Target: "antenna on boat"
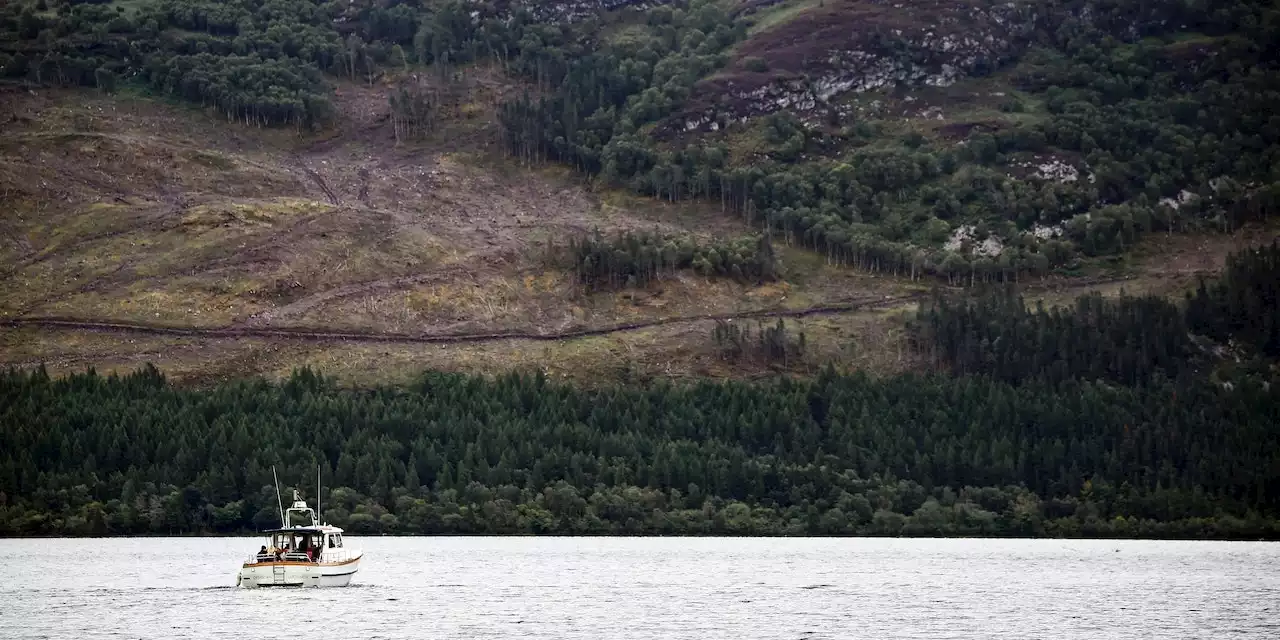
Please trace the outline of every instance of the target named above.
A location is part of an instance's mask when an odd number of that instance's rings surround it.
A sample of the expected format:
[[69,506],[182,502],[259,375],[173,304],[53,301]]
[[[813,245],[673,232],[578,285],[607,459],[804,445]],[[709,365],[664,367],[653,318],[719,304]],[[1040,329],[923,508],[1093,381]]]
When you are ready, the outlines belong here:
[[278,479],[276,472],[275,465],[273,465],[273,478],[277,495],[279,515],[281,520],[281,527],[285,527],[288,525],[285,521],[284,512],[282,504],[282,500],[278,484]]
[[321,469],[319,463],[317,466],[317,476],[316,519],[318,522],[322,522],[321,517],[321,491],[322,487],[321,482]]

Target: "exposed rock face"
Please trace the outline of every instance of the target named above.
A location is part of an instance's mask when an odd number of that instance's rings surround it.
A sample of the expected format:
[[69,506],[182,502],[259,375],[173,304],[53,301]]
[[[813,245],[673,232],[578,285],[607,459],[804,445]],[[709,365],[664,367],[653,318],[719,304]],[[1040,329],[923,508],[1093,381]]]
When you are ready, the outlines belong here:
[[976,228],[971,225],[962,225],[954,230],[952,235],[944,244],[943,250],[962,254],[967,246],[969,255],[981,257],[997,257],[1004,252],[1004,242],[993,233],[980,242],[976,241]]
[[1184,189],[1179,194],[1177,198],[1163,198],[1159,201],[1159,205],[1167,207],[1175,211],[1195,200],[1198,196],[1192,192]]
[[511,9],[520,8],[527,10],[534,19],[540,22],[557,23],[574,23],[602,12],[626,8],[642,10],[670,3],[671,0],[510,0]]
[[1096,180],[1096,176],[1089,172],[1087,165],[1082,161],[1071,162],[1066,159],[1051,155],[1036,155],[1030,161],[1015,162],[1009,167],[1015,171],[1008,174],[1012,177],[1016,175],[1023,178],[1030,178],[1043,181],[1063,183],[1073,183],[1084,179],[1091,183]]
[[813,116],[844,94],[905,86],[948,87],[963,76],[987,73],[1020,54],[1035,25],[1035,3],[1029,0],[997,1],[990,0],[827,0],[824,6],[809,11],[788,22],[754,36],[740,47],[741,55],[766,59],[770,71],[753,73],[733,67],[719,77],[700,84],[689,109],[670,127],[676,130],[709,130],[711,125],[786,109]]
[[1043,241],[1063,236],[1064,230],[1061,225],[1048,226],[1035,224],[1030,232],[1033,237]]

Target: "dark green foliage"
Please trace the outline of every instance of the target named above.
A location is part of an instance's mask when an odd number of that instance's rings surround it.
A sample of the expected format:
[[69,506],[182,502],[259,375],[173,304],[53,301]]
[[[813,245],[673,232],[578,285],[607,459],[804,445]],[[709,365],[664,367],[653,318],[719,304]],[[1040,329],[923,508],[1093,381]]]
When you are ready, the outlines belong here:
[[[246,380],[204,391],[173,388],[151,367],[124,378],[85,374],[52,381],[44,371],[0,375],[0,535],[234,531],[274,525],[269,468],[278,463],[286,478],[309,478],[318,463],[333,490],[324,500],[330,520],[359,533],[588,533],[1280,537],[1280,379],[1261,366],[1227,381],[1211,376],[1178,308],[1155,298],[1082,298],[1072,310],[1030,311],[1006,292],[965,304],[941,301],[921,314],[917,335],[960,375],[954,377],[906,375],[880,380],[825,371],[809,382],[658,384],[581,389],[551,383],[544,377],[513,374],[494,379],[429,372],[409,389],[347,390],[304,369],[280,385]],[[1203,287],[1192,324],[1222,329],[1243,339],[1274,336],[1276,246],[1235,256],[1221,286]],[[805,340],[789,338],[783,323],[752,333],[721,322],[712,333],[725,356],[789,363],[803,355]],[[1253,325],[1240,324],[1241,313],[1257,314]]]
[[[3,37],[5,20],[0,17],[0,42],[25,56],[26,65],[7,65],[6,75],[41,83],[91,86],[112,92],[120,77],[144,82],[153,89],[199,104],[215,107],[231,119],[259,125],[287,124],[311,127],[330,118],[329,90],[319,71],[340,65],[344,52],[332,25],[332,5],[311,0],[155,0],[128,16],[103,3],[75,3],[49,17],[30,16],[21,9],[13,39]],[[18,10],[16,3],[0,12]]]
[[[499,113],[508,150],[525,161],[556,159],[641,193],[668,199],[713,198],[754,224],[769,224],[790,241],[825,252],[831,260],[871,270],[917,277],[932,274],[953,283],[1003,282],[1074,265],[1076,257],[1122,253],[1147,233],[1207,228],[1227,230],[1280,209],[1280,185],[1273,174],[1280,130],[1267,114],[1280,97],[1275,6],[1249,0],[1220,3],[1075,1],[1041,4],[1028,51],[1004,69],[1020,91],[999,105],[1009,114],[1034,110],[1037,117],[993,131],[975,126],[962,145],[918,133],[902,136],[863,118],[836,130],[843,116],[828,104],[825,127],[784,112],[757,120],[769,149],[761,157],[731,166],[726,144],[685,129],[726,131],[737,124],[682,111],[698,81],[724,68],[729,47],[746,36],[746,18],[731,19],[720,4],[704,0],[654,11],[641,26],[605,37],[596,18],[569,24],[540,24],[512,3],[439,0],[354,5],[316,0],[158,0],[127,14],[101,4],[62,5],[56,14],[37,14],[29,1],[0,7],[0,59],[6,76],[38,82],[107,87],[113,77],[221,110],[229,118],[260,125],[316,125],[332,116],[324,73],[372,83],[382,67],[429,63],[444,77],[454,65],[491,59],[531,84],[530,91],[503,104]],[[428,100],[397,96],[397,133],[413,137],[432,121]],[[999,251],[945,250],[946,239],[969,226],[998,241]],[[1057,177],[1028,177],[1023,169],[1049,166]],[[880,54],[895,56],[891,37]]]
[[[460,0],[354,8],[347,2],[314,0],[155,0],[126,15],[103,3],[75,3],[51,16],[35,15],[30,4],[18,2],[0,6],[0,53],[5,54],[4,76],[40,83],[102,87],[103,71],[144,83],[152,89],[198,104],[214,106],[234,120],[259,125],[317,126],[332,117],[331,90],[322,73],[372,82],[382,64],[403,67],[411,50],[419,62],[464,62],[483,57],[499,58],[531,73],[554,66],[542,60],[566,55],[559,48],[543,54],[544,49],[567,45],[559,27],[532,25],[524,11],[502,12],[490,3],[467,3]],[[530,47],[531,55],[521,58],[521,46]]]
[[985,374],[1013,383],[1041,378],[1055,384],[1074,379],[1105,380],[1131,385],[1143,383],[1158,374],[1171,378],[1194,373],[1196,353],[1180,308],[1157,296],[1130,297],[1123,295],[1112,301],[1096,293],[1078,298],[1073,308],[1027,309],[1022,299],[1005,290],[955,302],[937,296],[932,304],[922,308],[918,316],[917,334],[923,350],[947,364],[956,375]]
[[[1058,384],[1072,380],[1102,380],[1129,385],[1162,384],[1165,380],[1202,378],[1226,355],[1276,359],[1280,352],[1280,243],[1231,255],[1222,279],[1209,285],[1202,280],[1195,294],[1188,294],[1185,310],[1158,296],[1133,297],[1122,294],[1114,300],[1095,294],[1081,296],[1072,308],[1030,309],[1011,290],[996,290],[959,301],[936,295],[931,305],[923,305],[913,326],[918,350],[946,366],[956,375],[981,374],[1012,383],[1035,380]],[[1235,341],[1240,344],[1229,354],[1221,353],[1218,348]],[[1262,366],[1258,377],[1265,382],[1270,377]]]
[[767,235],[742,237],[731,241],[701,245],[691,236],[665,237],[653,232],[621,233],[609,240],[597,231],[591,235],[571,239],[566,247],[551,246],[555,259],[574,271],[578,282],[590,290],[612,290],[621,287],[644,287],[679,270],[692,270],[701,275],[727,277],[750,282],[770,281],[776,279],[779,269],[771,241]]
[[804,356],[806,345],[806,335],[801,331],[794,339],[790,336],[783,320],[779,319],[773,327],[766,327],[762,322],[758,322],[754,336],[749,323],[743,322],[735,323],[718,319],[712,331],[712,336],[722,359],[733,361],[754,360],[780,364],[785,367],[801,361]]
[[429,373],[410,389],[344,390],[304,370],[280,385],[243,381],[204,391],[177,389],[151,370],[120,378],[83,375],[53,381],[41,372],[0,375],[0,535],[237,531],[276,524],[270,467],[277,464],[285,483],[309,487],[318,463],[332,491],[323,499],[327,519],[358,533],[645,533],[1099,535],[1274,537],[1280,497],[1280,392],[1249,384],[1229,391],[1198,384],[1137,389],[1071,381],[1057,389],[1035,384],[1016,386],[980,379],[907,376],[880,381],[825,373],[812,382],[666,384],[584,390],[553,384],[539,376],[474,377]]
[[[1280,505],[1280,389],[1263,366],[1229,385],[1209,382],[1215,356],[1194,334],[1277,356],[1277,249],[1234,256],[1222,281],[1201,286],[1183,312],[1153,298],[1083,299],[1071,310],[1030,310],[1008,294],[964,302],[939,301],[918,318],[920,346],[960,376],[847,377],[826,373],[814,381],[575,389],[527,375],[489,379],[430,373],[411,389],[348,390],[303,370],[281,385],[247,380],[206,390],[175,389],[152,369],[122,378],[84,375],[53,381],[41,371],[0,376],[0,535],[237,531],[276,525],[269,467],[278,463],[287,481],[310,479],[318,463],[333,490],[324,498],[329,519],[358,533],[623,533],[898,534],[1276,537]],[[506,146],[517,158],[559,160],[643,194],[674,200],[706,197],[835,261],[915,277],[931,273],[956,283],[1002,282],[1125,249],[1148,233],[1201,228],[1230,229],[1280,209],[1275,104],[1280,103],[1276,9],[1270,2],[1045,2],[1032,48],[1017,69],[1018,98],[1005,101],[1005,112],[1035,111],[1040,120],[993,133],[975,129],[960,146],[921,135],[886,134],[877,123],[828,115],[828,130],[783,113],[756,121],[768,150],[750,164],[731,166],[725,145],[680,137],[688,124],[675,120],[697,81],[722,67],[746,28],[710,1],[653,10],[632,36],[601,42],[591,20],[576,26],[538,24],[501,2],[348,3],[311,0],[160,0],[128,14],[98,3],[58,4],[56,14],[37,14],[31,1],[0,6],[0,64],[7,79],[103,88],[134,82],[256,125],[315,125],[332,115],[324,73],[372,83],[381,65],[432,64],[438,74],[475,59],[496,60],[533,86],[500,108]],[[776,264],[767,235],[709,246],[650,235],[575,240],[564,253],[588,288],[642,286],[679,268],[755,281],[776,277]],[[752,335],[720,325],[713,334],[726,356],[789,361],[804,351],[779,325]],[[409,91],[391,96],[398,135],[413,137],[432,125],[433,97]],[[1085,170],[1074,181],[1013,177],[1012,164],[1056,158]],[[972,230],[970,245],[998,237],[999,252],[940,249],[961,226]]]
[[[690,49],[630,49],[616,45],[572,62],[564,81],[553,94],[512,100],[501,111],[510,151],[521,158],[561,160],[642,193],[674,200],[689,197],[717,198],[750,221],[765,221],[794,241],[824,252],[833,260],[871,270],[911,276],[933,274],[954,283],[1003,282],[1073,264],[1075,255],[1099,256],[1126,251],[1145,233],[1206,228],[1228,230],[1250,220],[1273,216],[1280,202],[1273,173],[1280,134],[1266,107],[1280,99],[1280,68],[1276,61],[1278,11],[1268,3],[1144,3],[1086,2],[1056,3],[1044,9],[1032,51],[1022,58],[1014,81],[1047,112],[1043,120],[990,133],[975,129],[962,146],[907,135],[899,146],[863,144],[880,136],[864,121],[837,133],[793,125],[791,114],[772,115],[765,124],[770,156],[747,166],[726,166],[724,148],[699,141],[661,144],[637,129],[657,119],[659,130],[683,129],[683,121],[660,120],[676,112],[694,78],[717,61],[700,53],[720,51],[722,39]],[[1003,247],[998,253],[944,250],[943,240],[964,225],[986,226]],[[693,22],[706,5],[695,5],[672,20],[678,34],[709,31]],[[1042,177],[1014,177],[1010,165],[1040,167]],[[813,160],[831,146],[852,148],[836,160]],[[1026,111],[1023,97],[1007,98],[1003,111]],[[691,70],[661,79],[656,71],[666,65]],[[1206,42],[1182,42],[1182,35],[1201,36]]]
[[[714,1],[696,0],[685,10],[670,11],[670,20],[651,30],[645,39],[603,45],[584,55],[567,60],[563,69],[549,75],[539,72],[539,79],[551,78],[552,93],[536,97],[527,94],[503,104],[499,115],[505,130],[508,151],[527,160],[553,159],[630,184],[641,193],[672,199],[712,195],[709,168],[691,158],[700,150],[665,156],[651,147],[648,139],[636,133],[639,127],[670,115],[680,106],[697,80],[723,65],[722,51],[744,34],[744,25],[731,21]],[[691,165],[697,167],[691,174],[683,171]]]
[[1192,329],[1221,343],[1237,340],[1272,358],[1280,358],[1280,244],[1274,243],[1269,246],[1229,256],[1223,277],[1211,285],[1201,281],[1196,292],[1188,295],[1187,321]]

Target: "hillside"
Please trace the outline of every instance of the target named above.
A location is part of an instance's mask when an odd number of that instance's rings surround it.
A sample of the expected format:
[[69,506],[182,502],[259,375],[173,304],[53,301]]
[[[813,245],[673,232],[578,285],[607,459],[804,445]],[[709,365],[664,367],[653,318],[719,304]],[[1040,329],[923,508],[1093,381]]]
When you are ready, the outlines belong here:
[[[1087,290],[1178,293],[1221,268],[1227,252],[1273,238],[1271,158],[1277,132],[1269,120],[1250,115],[1276,88],[1264,2],[1200,13],[1179,3],[993,3],[832,1],[669,4],[541,2],[476,4],[473,16],[457,2],[153,1],[95,3],[17,2],[0,9],[0,60],[10,84],[0,96],[9,119],[0,125],[0,189],[5,195],[0,344],[2,364],[125,371],[151,361],[179,379],[212,381],[254,373],[282,376],[303,363],[355,381],[403,381],[425,367],[489,373],[530,367],[585,381],[628,375],[751,377],[779,370],[808,375],[827,363],[885,373],[928,367],[907,348],[903,318],[930,289],[1004,280],[1055,303]],[[777,317],[806,344],[802,358],[726,357],[715,319],[773,327]],[[653,273],[617,263],[609,240],[626,230],[655,237]],[[777,259],[767,278],[736,263],[767,228]],[[597,260],[598,279],[566,261],[568,246],[599,228],[606,244],[577,255]]]
[[[809,380],[680,384],[663,379],[622,384],[565,385],[538,373],[484,377],[425,372],[408,385],[349,388],[305,368],[276,383],[242,379],[204,389],[181,388],[150,366],[123,376],[84,373],[52,379],[44,369],[0,374],[0,536],[237,533],[274,525],[273,488],[278,464],[286,479],[321,473],[333,488],[323,500],[330,521],[357,534],[858,535],[1277,539],[1280,535],[1280,366],[1280,244],[1233,254],[1221,279],[1197,288],[1183,308],[1159,296],[1082,297],[1072,307],[1031,308],[1005,290],[971,297],[937,296],[912,319],[913,348],[949,375],[843,376],[829,367]],[[716,336],[733,344],[734,331],[719,325]]]
[[[481,146],[462,148],[443,142],[395,148],[388,126],[351,137],[341,133],[318,144],[286,132],[234,131],[189,111],[135,99],[55,92],[32,96],[11,92],[7,102],[20,117],[2,132],[4,182],[18,208],[7,222],[18,242],[6,247],[2,310],[7,319],[55,318],[198,329],[260,330],[291,329],[388,335],[552,334],[710,314],[735,314],[883,301],[919,290],[840,269],[796,251],[787,281],[755,285],[683,272],[640,290],[591,293],[546,257],[546,242],[595,229],[657,231],[706,239],[744,234],[746,227],[698,204],[663,205],[609,191],[594,191],[562,172],[504,167]],[[7,363],[45,363],[58,368],[130,368],[150,360],[181,377],[186,370],[214,378],[256,372],[281,375],[306,362],[364,379],[395,379],[429,366],[496,371],[518,365],[612,376],[622,354],[635,353],[636,362],[675,361],[675,373],[735,371],[711,358],[711,322],[685,323],[561,343],[524,341],[423,345],[404,340],[364,343],[349,340],[189,339],[29,327],[5,329]],[[832,349],[842,348],[836,337],[867,319],[855,316],[824,318]]]
[[1280,247],[1276,238],[1280,16],[1271,2],[894,0],[666,1],[23,0],[0,8],[0,366],[0,463],[0,535],[236,533],[272,524],[272,478],[325,476],[332,521],[356,533],[927,535],[1280,538]]

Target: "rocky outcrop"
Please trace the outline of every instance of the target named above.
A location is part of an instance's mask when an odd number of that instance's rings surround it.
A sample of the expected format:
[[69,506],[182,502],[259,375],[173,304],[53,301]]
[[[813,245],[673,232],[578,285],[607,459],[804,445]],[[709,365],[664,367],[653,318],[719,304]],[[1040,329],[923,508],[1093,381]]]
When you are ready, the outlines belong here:
[[1035,3],[1028,0],[997,2],[989,0],[956,1],[926,0],[832,0],[741,44],[739,56],[765,60],[769,70],[750,72],[738,62],[718,77],[699,84],[690,108],[669,126],[676,130],[691,131],[784,109],[815,117],[849,92],[865,92],[902,86],[947,87],[964,76],[988,73],[1021,53],[1035,24]]
[[510,9],[523,8],[537,21],[552,23],[575,23],[602,12],[628,8],[639,10],[644,10],[670,3],[671,0],[510,0]]

